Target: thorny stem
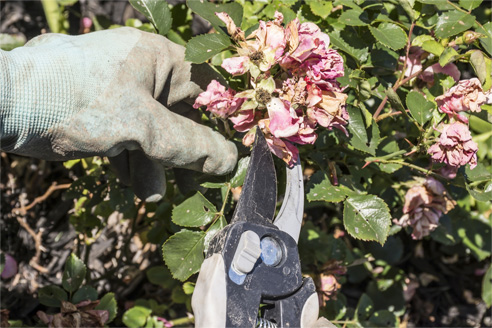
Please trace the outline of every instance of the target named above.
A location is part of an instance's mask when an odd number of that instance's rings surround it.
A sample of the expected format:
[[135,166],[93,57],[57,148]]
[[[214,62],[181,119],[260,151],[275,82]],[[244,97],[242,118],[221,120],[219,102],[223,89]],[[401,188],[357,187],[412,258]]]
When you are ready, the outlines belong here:
[[409,57],[409,52],[411,44],[411,38],[415,24],[415,19],[414,22],[413,20],[409,29],[407,44],[406,51],[405,59],[404,61],[402,70],[400,75],[398,79],[396,84],[403,79],[407,66],[407,61]]
[[[405,78],[399,82],[398,81],[392,89],[395,91],[402,85],[422,73],[423,69],[418,70],[418,71],[406,78]],[[388,99],[388,96],[385,96],[381,103],[377,109],[373,116],[373,118],[377,121],[379,115],[383,109]]]

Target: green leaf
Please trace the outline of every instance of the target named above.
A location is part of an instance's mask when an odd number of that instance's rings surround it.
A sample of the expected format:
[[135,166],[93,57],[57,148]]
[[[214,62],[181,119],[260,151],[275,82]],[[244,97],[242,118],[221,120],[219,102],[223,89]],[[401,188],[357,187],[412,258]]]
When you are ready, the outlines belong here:
[[362,151],[375,155],[375,151],[377,147],[380,140],[379,129],[377,123],[371,124],[370,133],[370,140],[367,132],[365,126],[361,111],[357,108],[348,104],[347,109],[350,117],[349,120],[348,129],[350,133],[350,144],[355,148]]
[[345,201],[344,212],[343,211],[344,225],[348,232],[355,238],[367,241],[372,240],[378,241],[383,246],[388,235],[391,222],[391,216],[387,204],[381,199],[374,195],[356,195],[348,197]]
[[489,308],[492,306],[492,265],[489,265],[489,267],[486,273],[483,278],[482,283],[482,298]]
[[414,38],[411,43],[412,46],[417,46],[422,47],[423,43],[427,41],[435,41],[433,37],[432,36],[427,34],[422,34],[424,35],[420,35]]
[[388,96],[388,100],[393,108],[400,111],[404,111],[405,109],[401,100],[399,96],[396,91],[395,91],[390,87],[385,90],[385,94]]
[[167,1],[159,0],[129,0],[131,5],[138,11],[144,15],[155,27],[160,35],[166,35],[170,29],[172,25],[172,15],[168,5]]
[[371,26],[369,27],[372,34],[376,39],[376,40],[380,42],[384,45],[394,50],[398,50],[406,46],[407,40],[407,36],[405,32],[402,28],[395,24],[391,23],[382,23],[376,28]]
[[230,184],[232,188],[235,188],[243,185],[250,159],[249,155],[248,157],[241,158],[239,161],[233,177],[230,180]]
[[440,56],[443,52],[445,48],[441,44],[434,40],[427,40],[429,41],[424,41],[422,44],[422,49],[428,52],[437,56]]
[[189,282],[185,282],[183,285],[183,290],[186,295],[192,295],[195,287],[195,283]]
[[368,59],[369,52],[367,47],[361,48],[355,48],[348,44],[340,35],[340,30],[335,30],[334,32],[328,33],[330,37],[330,42],[338,49],[344,52],[349,55],[358,63],[364,62]]
[[231,18],[237,26],[241,26],[242,21],[243,17],[243,8],[240,3],[234,2],[222,4],[217,4],[210,2],[206,0],[187,0],[186,3],[187,5],[192,11],[211,23],[215,30],[222,34],[226,34],[225,23],[220,20],[215,14],[217,12],[226,12]]
[[343,201],[347,195],[344,190],[347,187],[341,186],[333,186],[327,176],[323,171],[319,170],[312,175],[307,185],[307,192],[306,196],[308,201],[315,201],[338,202]]
[[457,226],[458,235],[462,240],[462,242],[471,252],[480,262],[485,259],[491,255],[492,247],[492,233],[490,224],[487,224],[477,219],[466,218],[458,221]]
[[313,14],[322,18],[325,19],[329,16],[333,8],[333,6],[332,2],[321,0],[314,0],[309,2],[308,3],[310,8]]
[[432,117],[432,111],[435,107],[433,103],[425,99],[425,98],[420,92],[416,91],[411,91],[406,98],[406,104],[412,115],[418,123],[422,126]]
[[374,305],[372,301],[369,296],[365,293],[360,297],[355,313],[355,319],[361,322],[367,320],[374,310]]
[[390,311],[386,310],[381,310],[375,312],[364,326],[367,327],[379,327],[377,328],[386,327],[397,327],[399,326],[397,316],[396,318],[395,314]]
[[489,172],[484,164],[479,162],[475,168],[471,170],[469,165],[466,165],[465,169],[465,173],[466,177],[468,180],[473,182],[478,181],[490,181],[492,178],[492,173]]
[[459,55],[457,51],[453,48],[451,47],[446,47],[440,56],[439,59],[439,63],[441,67],[443,67],[450,63],[455,61]]
[[193,38],[187,43],[186,47],[185,56],[185,60],[198,64],[206,61],[222,51],[226,48],[231,44],[230,38],[228,36],[221,34],[204,34]]
[[97,310],[104,310],[108,311],[109,315],[108,320],[106,323],[113,321],[117,314],[117,303],[115,299],[114,295],[115,294],[110,292],[105,295],[101,298],[100,303],[94,308]]
[[170,290],[175,287],[177,281],[172,278],[172,274],[166,266],[162,265],[163,266],[158,266],[152,267],[146,270],[146,276],[150,283],[160,286],[164,289]]
[[93,301],[97,300],[98,296],[97,290],[95,289],[91,286],[82,286],[73,296],[71,300],[72,304],[77,304],[81,302],[82,301],[88,300]]
[[463,8],[469,11],[470,11],[479,7],[483,0],[459,0],[459,5]]
[[145,324],[152,311],[149,309],[145,307],[140,306],[136,306],[124,312],[122,320],[125,325],[130,328],[139,328],[144,327]]
[[217,212],[217,210],[214,205],[210,202],[199,192],[187,199],[182,203],[173,209],[172,214],[172,218],[173,222],[180,226],[189,227],[199,227],[207,224],[211,222],[215,216]]
[[207,230],[206,232],[206,236],[204,240],[204,248],[205,252],[207,252],[209,245],[210,242],[218,231],[222,230],[226,225],[227,227],[227,222],[224,216],[222,216],[216,220]]
[[460,12],[456,10],[453,10],[442,13],[439,17],[435,29],[435,35],[440,38],[447,38],[455,35],[467,30],[472,27],[475,21],[475,17],[471,14]]
[[368,17],[366,12],[359,9],[350,9],[345,11],[339,16],[338,21],[346,25],[353,26],[367,26],[368,24]]
[[7,51],[9,51],[18,47],[22,46],[26,43],[26,39],[24,35],[23,34],[15,35],[0,33],[0,49]]
[[50,285],[39,289],[38,294],[38,298],[40,303],[46,306],[55,307],[61,307],[61,301],[67,301],[68,299],[67,293],[63,289],[59,287],[54,285]]
[[484,23],[483,27],[478,27],[476,28],[476,32],[480,33],[485,35],[486,36],[480,38],[480,43],[489,54],[490,55],[492,55],[492,22],[489,22],[485,24]]
[[415,16],[415,10],[413,9],[415,2],[415,0],[401,0],[400,3],[400,4],[408,16],[409,16],[410,20],[414,20]]
[[66,262],[62,278],[62,284],[64,289],[69,292],[73,292],[77,290],[81,285],[85,277],[86,273],[86,266],[83,261],[79,259],[76,255],[72,253]]
[[204,258],[203,254],[204,248],[204,239],[206,235],[205,232],[199,231],[199,232],[183,229],[168,239],[162,247],[164,261],[170,270],[174,278],[183,281],[199,270]]
[[476,187],[478,186],[472,187],[470,184],[466,183],[466,188],[470,195],[477,200],[484,202],[491,202],[492,200],[492,181],[484,185],[482,190]]
[[486,80],[490,80],[491,79],[490,74],[490,68],[488,71],[487,67],[485,57],[482,51],[478,50],[476,50],[471,53],[470,57],[470,61],[475,72],[477,76],[485,90],[486,90],[485,86],[484,86],[486,84]]

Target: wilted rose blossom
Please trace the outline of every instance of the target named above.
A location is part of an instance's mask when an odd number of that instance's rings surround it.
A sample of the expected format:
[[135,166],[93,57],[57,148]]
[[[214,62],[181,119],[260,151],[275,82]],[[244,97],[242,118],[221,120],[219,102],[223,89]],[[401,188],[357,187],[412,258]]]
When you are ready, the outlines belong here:
[[320,290],[322,293],[322,304],[325,304],[326,301],[331,300],[336,300],[336,295],[338,290],[341,286],[338,282],[336,276],[332,274],[324,275],[323,273],[320,278]]
[[398,220],[392,220],[396,224],[405,227],[409,226],[413,227],[412,239],[421,239],[430,234],[430,232],[436,229],[439,224],[439,219],[442,214],[445,214],[454,207],[455,202],[451,199],[443,185],[437,180],[431,177],[424,179],[418,179],[415,185],[408,190],[405,196],[405,202],[403,210],[404,215]]
[[207,88],[197,99],[194,107],[207,106],[207,110],[222,118],[230,119],[235,130],[248,133],[243,137],[243,145],[250,146],[254,140],[254,133],[251,129],[257,126],[262,130],[273,153],[284,160],[290,167],[297,160],[298,150],[294,144],[313,144],[317,139],[316,129],[318,125],[329,129],[338,128],[347,133],[346,126],[349,117],[344,105],[348,96],[342,93],[342,89],[336,79],[344,74],[343,60],[336,50],[329,48],[330,40],[329,36],[321,31],[317,25],[309,22],[300,24],[298,19],[292,20],[286,27],[282,26],[283,16],[280,12],[275,12],[275,20],[266,22],[260,20],[258,28],[246,37],[226,13],[216,13],[217,17],[225,23],[229,34],[235,43],[238,56],[225,59],[221,66],[232,75],[250,74],[250,87],[235,93],[232,89],[227,90],[216,81]]
[[468,80],[462,80],[456,85],[451,88],[444,94],[435,98],[440,111],[447,114],[451,117],[455,117],[463,122],[468,123],[468,119],[462,115],[457,113],[465,111],[480,112],[481,110],[480,106],[486,102],[487,98],[483,91],[480,81],[476,77]]
[[476,154],[478,150],[478,146],[472,139],[471,134],[466,124],[460,122],[456,122],[451,124],[441,124],[441,134],[438,142],[433,145],[428,149],[428,153],[432,156],[432,159],[438,162],[443,162],[453,167],[457,167],[469,164],[472,170],[477,164],[477,158]]
[[[276,20],[267,22],[259,21],[259,28],[253,32],[246,40],[240,41],[237,50],[239,57],[226,58],[223,62],[222,67],[231,74],[236,75],[241,75],[250,70],[253,76],[257,76],[261,72],[268,71],[279,59],[283,53],[286,43],[284,29],[281,25],[283,18],[282,13],[276,12],[275,16]],[[228,24],[229,22],[224,16],[219,13],[218,17]]]
[[236,92],[229,88],[228,90],[216,80],[212,80],[208,86],[206,91],[201,93],[196,99],[193,107],[198,108],[202,106],[206,106],[207,110],[211,112],[217,116],[222,118],[226,118],[235,113],[241,106],[244,100],[243,98],[235,98],[234,96]]
[[307,85],[308,95],[307,99],[308,103],[308,108],[307,113],[308,117],[323,127],[332,128],[334,127],[342,130],[346,134],[348,134],[344,126],[348,123],[349,117],[345,107],[345,103],[347,98],[347,95],[343,93],[335,91],[328,91],[322,90],[315,85]]
[[[456,65],[452,63],[447,64],[442,68],[438,62],[425,69],[422,73],[418,75],[418,78],[428,83],[432,83],[434,80],[434,75],[439,73],[444,74],[450,76],[457,82],[460,78],[461,74]],[[402,62],[406,60],[406,69],[404,73],[404,77],[409,77],[421,70],[423,68],[422,61],[423,58],[427,53],[419,47],[411,47],[410,49],[408,58],[402,56],[398,59]],[[400,69],[402,69],[404,65],[400,65]]]

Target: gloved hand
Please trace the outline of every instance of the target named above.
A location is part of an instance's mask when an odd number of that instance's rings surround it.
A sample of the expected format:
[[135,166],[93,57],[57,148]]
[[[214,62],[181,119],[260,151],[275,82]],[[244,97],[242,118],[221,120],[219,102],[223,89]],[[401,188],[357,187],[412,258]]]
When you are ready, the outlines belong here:
[[132,184],[138,197],[148,201],[158,201],[165,191],[164,167],[175,167],[191,169],[211,174],[225,174],[234,168],[237,158],[237,151],[234,145],[209,128],[175,113],[189,110],[194,99],[210,81],[219,77],[207,64],[195,65],[184,61],[184,48],[161,36],[130,28],[120,28],[76,36],[48,34],[34,38],[23,47],[7,52],[0,50],[0,144],[3,151],[49,160],[66,160],[94,156],[108,156],[123,183]]

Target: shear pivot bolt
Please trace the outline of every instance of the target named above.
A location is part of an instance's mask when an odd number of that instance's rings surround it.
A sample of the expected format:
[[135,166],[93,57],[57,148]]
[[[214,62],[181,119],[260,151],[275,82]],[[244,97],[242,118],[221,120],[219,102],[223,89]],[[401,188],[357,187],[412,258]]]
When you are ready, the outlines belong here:
[[261,240],[261,257],[264,263],[269,266],[276,266],[281,262],[283,254],[282,249],[278,242],[274,238],[270,237],[266,237]]

